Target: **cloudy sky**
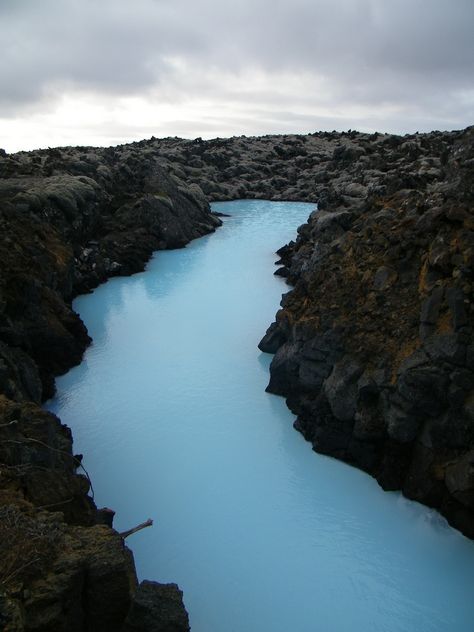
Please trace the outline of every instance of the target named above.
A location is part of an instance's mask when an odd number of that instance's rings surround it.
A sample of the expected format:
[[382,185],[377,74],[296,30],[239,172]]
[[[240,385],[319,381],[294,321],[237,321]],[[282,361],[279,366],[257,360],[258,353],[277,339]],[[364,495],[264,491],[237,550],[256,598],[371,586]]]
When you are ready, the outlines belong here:
[[0,146],[8,151],[58,145],[79,144],[109,145],[154,136],[214,137],[235,135],[353,129],[402,133],[435,129],[458,129],[474,123],[474,0],[0,0]]

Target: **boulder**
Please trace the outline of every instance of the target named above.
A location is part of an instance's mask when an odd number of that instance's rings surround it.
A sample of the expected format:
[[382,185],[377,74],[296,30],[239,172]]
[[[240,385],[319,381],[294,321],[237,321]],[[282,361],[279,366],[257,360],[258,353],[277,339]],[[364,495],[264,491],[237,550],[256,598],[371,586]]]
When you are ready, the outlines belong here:
[[183,594],[176,584],[161,584],[145,580],[140,585],[134,595],[130,611],[121,632],[190,632],[188,616],[183,604]]

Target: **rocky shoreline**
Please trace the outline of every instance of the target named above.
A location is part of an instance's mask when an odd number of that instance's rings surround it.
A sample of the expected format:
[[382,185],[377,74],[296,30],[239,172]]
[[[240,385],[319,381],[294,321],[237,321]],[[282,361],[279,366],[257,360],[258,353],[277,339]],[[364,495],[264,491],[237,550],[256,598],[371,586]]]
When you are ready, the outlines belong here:
[[54,378],[79,362],[90,339],[82,322],[70,306],[75,295],[89,291],[110,276],[141,271],[154,250],[179,247],[218,228],[220,220],[212,214],[201,192],[175,183],[154,157],[127,147],[115,149],[65,148],[0,157],[0,217],[2,236],[0,243],[0,532],[2,568],[0,572],[0,626],[3,631],[90,631],[189,630],[188,618],[177,586],[143,582],[139,587],[132,557],[121,536],[111,528],[113,512],[97,509],[90,494],[90,482],[81,467],[81,457],[73,455],[71,431],[53,415],[41,409],[41,402],[54,394]]
[[[337,457],[372,474],[385,490],[402,490],[404,495],[439,510],[451,524],[470,538],[474,537],[474,352],[472,333],[474,313],[473,293],[474,237],[474,129],[456,134],[429,134],[410,139],[389,137],[381,142],[387,148],[383,174],[368,188],[363,180],[373,158],[373,149],[348,158],[346,172],[354,176],[350,186],[360,197],[349,197],[332,187],[306,225],[300,227],[297,240],[281,250],[281,270],[295,288],[283,298],[282,307],[259,347],[275,354],[268,391],[284,395],[291,410],[298,416],[295,426],[318,452]],[[333,160],[345,160],[346,150],[336,150]]]
[[61,148],[0,155],[0,521],[3,567],[0,585],[0,623],[8,631],[187,630],[188,624],[178,588],[145,581],[138,589],[133,560],[120,535],[111,528],[110,512],[97,510],[90,495],[90,483],[80,469],[80,456],[73,456],[71,431],[39,405],[54,392],[54,377],[79,362],[90,340],[84,325],[71,308],[71,299],[111,277],[141,271],[153,250],[178,247],[219,227],[220,221],[209,210],[208,200],[259,198],[317,202],[320,207],[298,231],[297,240],[280,249],[280,273],[293,286],[260,346],[274,355],[269,390],[287,397],[288,406],[298,415],[296,426],[318,451],[340,458],[371,473],[385,489],[401,489],[405,495],[436,508],[467,536],[474,538],[474,348],[472,344],[474,239],[474,128],[461,131],[399,136],[351,132],[211,140],[153,139],[114,148]]

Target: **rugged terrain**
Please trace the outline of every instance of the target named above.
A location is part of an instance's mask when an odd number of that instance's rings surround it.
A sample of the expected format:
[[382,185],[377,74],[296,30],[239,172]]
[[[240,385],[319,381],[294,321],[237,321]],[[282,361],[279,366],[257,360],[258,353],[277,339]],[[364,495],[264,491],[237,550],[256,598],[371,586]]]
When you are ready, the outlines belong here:
[[474,238],[474,129],[399,136],[351,132],[211,140],[153,139],[114,148],[62,148],[0,156],[0,526],[5,570],[0,578],[3,595],[0,610],[6,630],[186,630],[187,622],[177,589],[145,582],[137,592],[132,559],[120,536],[111,527],[110,512],[97,510],[89,492],[90,484],[72,452],[71,431],[39,406],[54,390],[54,377],[79,361],[90,338],[71,306],[72,298],[112,276],[140,271],[153,250],[180,246],[220,225],[209,211],[208,200],[259,198],[318,202],[319,208],[299,230],[296,240],[281,249],[279,271],[293,286],[260,346],[274,354],[269,390],[287,397],[288,405],[298,416],[296,426],[317,450],[347,461],[373,474],[385,489],[402,489],[406,495],[440,510],[454,526],[474,538],[474,349],[472,345]]
[[[455,526],[472,538],[474,532],[474,348],[472,339],[474,248],[474,129],[456,134],[431,134],[408,138],[387,137],[376,143],[336,148],[327,172],[336,176],[320,197],[319,209],[300,230],[298,239],[280,251],[282,267],[279,271],[296,287],[282,300],[282,308],[259,346],[266,351],[275,352],[268,391],[285,395],[289,406],[298,416],[295,426],[313,445],[315,450],[342,459],[372,474],[385,489],[402,490],[406,496],[438,509]],[[340,186],[338,163],[345,176]]]

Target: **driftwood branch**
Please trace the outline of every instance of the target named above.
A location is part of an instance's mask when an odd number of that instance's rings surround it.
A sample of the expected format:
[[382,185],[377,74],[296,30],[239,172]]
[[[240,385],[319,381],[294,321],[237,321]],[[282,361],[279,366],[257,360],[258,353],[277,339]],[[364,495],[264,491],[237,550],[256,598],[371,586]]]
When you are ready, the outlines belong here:
[[126,538],[131,535],[145,528],[153,525],[153,520],[149,519],[144,522],[129,530],[122,532],[119,534],[122,538]]

